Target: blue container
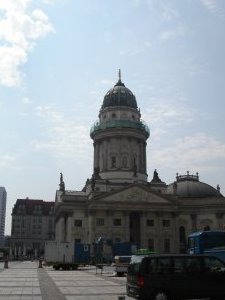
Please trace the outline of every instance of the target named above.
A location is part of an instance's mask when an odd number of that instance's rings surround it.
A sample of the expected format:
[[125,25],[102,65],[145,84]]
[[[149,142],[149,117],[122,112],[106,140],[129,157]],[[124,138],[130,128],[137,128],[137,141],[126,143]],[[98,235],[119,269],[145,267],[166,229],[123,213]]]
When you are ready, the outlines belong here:
[[80,264],[89,264],[90,262],[90,246],[89,244],[85,244],[77,243],[74,248],[74,262]]

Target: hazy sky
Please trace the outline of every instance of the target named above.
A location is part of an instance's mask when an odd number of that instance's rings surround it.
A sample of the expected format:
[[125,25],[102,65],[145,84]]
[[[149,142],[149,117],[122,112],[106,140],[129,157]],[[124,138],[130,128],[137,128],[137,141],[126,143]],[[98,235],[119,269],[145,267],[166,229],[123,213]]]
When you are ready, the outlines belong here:
[[8,195],[7,202],[6,235],[10,233],[12,208],[17,199],[26,197],[54,201],[55,193],[59,183],[60,172],[63,172],[66,188],[70,190],[82,190],[87,178],[91,178],[93,163],[93,146],[89,134],[90,128],[97,118],[105,94],[118,81],[118,69],[121,68],[123,82],[135,94],[143,119],[150,127],[151,135],[148,141],[147,154],[149,181],[151,180],[154,169],[158,170],[160,178],[168,184],[175,180],[176,173],[185,174],[189,170],[191,175],[199,172],[200,180],[215,187],[220,184],[221,192],[225,194],[225,53],[225,0],[220,0],[0,0],[0,135],[1,139],[0,156],[0,186],[5,186]]

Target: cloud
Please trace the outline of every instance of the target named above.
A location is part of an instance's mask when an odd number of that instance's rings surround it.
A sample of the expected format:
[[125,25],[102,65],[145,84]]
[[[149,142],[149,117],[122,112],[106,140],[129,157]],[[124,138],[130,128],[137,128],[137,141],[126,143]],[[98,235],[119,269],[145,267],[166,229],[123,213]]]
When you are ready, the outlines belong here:
[[202,60],[204,59],[198,59],[198,60],[188,57],[190,58],[185,58],[181,66],[182,69],[186,72],[191,76],[194,76],[208,72],[209,67],[207,61]]
[[168,30],[161,32],[160,37],[161,40],[166,41],[178,38],[178,37],[182,37],[186,35],[186,31],[183,26],[182,28],[181,26],[175,29]]
[[171,127],[186,123],[191,123],[193,120],[196,113],[194,110],[189,108],[183,100],[180,97],[177,101],[173,100],[166,100],[158,98],[151,98],[151,106],[145,110],[145,111],[142,115],[144,120],[149,124],[153,124],[155,128],[153,132],[153,138],[159,138],[168,131]]
[[29,97],[26,97],[22,98],[22,103],[26,105],[28,105],[32,103],[32,101]]
[[43,37],[49,33],[54,31],[52,24],[50,23],[46,14],[39,9],[29,10],[29,4],[33,1],[29,0],[1,0],[0,3],[0,84],[7,86],[20,86],[23,79],[23,75],[20,69],[21,66],[27,62],[28,55],[35,45],[36,40]]
[[138,8],[143,2],[143,0],[132,0],[132,5],[135,7],[133,8]]
[[101,83],[99,84],[106,85],[110,86],[114,84],[112,80],[107,79],[103,79],[99,82]]
[[56,157],[66,159],[64,158],[74,159],[85,158],[90,159],[91,146],[89,134],[89,126],[88,128],[83,125],[76,122],[76,121],[66,118],[60,113],[54,110],[49,106],[39,106],[35,108],[37,116],[43,120],[43,125],[44,129],[42,135],[40,139],[35,139],[31,142],[31,146],[39,150],[49,150],[53,152]]
[[163,19],[167,21],[171,21],[178,18],[179,16],[179,14],[177,10],[171,6],[170,5],[168,2],[167,4],[162,7],[162,15]]
[[42,0],[43,3],[46,4],[52,5],[56,3],[58,1],[56,0]]
[[144,41],[143,43],[133,43],[133,45],[123,49],[119,50],[118,52],[120,56],[134,56],[139,55],[146,51],[146,50],[149,51],[149,47],[150,48],[152,47],[152,43],[148,41]]
[[180,138],[177,138],[171,146],[158,149],[155,152],[151,153],[151,161],[154,161],[159,167],[166,168],[166,167],[173,168],[175,165],[177,170],[189,170],[187,169],[199,170],[204,169],[206,165],[212,164],[213,168],[215,167],[214,163],[216,159],[217,160],[225,161],[225,143],[218,140],[211,136],[209,136],[204,133],[197,133],[193,135]]
[[[225,12],[224,7],[222,7],[220,3],[218,2],[220,1],[214,0],[201,0],[202,5],[211,13],[217,16],[225,17]],[[222,0],[221,3],[223,2]]]
[[0,155],[0,168],[6,167],[12,165],[15,160],[15,157],[9,154],[2,154],[4,155]]

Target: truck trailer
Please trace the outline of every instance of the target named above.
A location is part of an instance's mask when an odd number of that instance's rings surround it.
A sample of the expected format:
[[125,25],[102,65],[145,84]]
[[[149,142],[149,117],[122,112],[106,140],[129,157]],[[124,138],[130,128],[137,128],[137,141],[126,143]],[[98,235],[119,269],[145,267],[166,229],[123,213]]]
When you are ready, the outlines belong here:
[[47,241],[45,244],[45,263],[48,265],[52,265],[55,270],[75,270],[81,265],[85,265],[90,263],[90,245],[88,244],[84,244],[72,242]]
[[224,261],[225,263],[225,231],[213,230],[211,231],[201,231],[195,232],[189,235],[188,238],[188,253],[191,254],[203,254],[217,257]]

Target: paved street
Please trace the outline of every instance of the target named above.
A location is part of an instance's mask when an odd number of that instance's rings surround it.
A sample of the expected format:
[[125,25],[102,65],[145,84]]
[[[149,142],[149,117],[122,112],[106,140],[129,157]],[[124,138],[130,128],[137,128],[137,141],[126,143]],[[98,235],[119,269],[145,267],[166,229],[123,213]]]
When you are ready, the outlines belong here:
[[102,275],[99,269],[96,275],[95,267],[85,268],[74,271],[56,271],[49,267],[38,268],[38,262],[28,262],[9,262],[9,268],[4,270],[4,264],[0,262],[0,300],[51,300],[118,300],[118,296],[125,296],[126,300],[131,299],[125,295],[125,287],[126,277],[115,277],[112,268],[104,268]]

